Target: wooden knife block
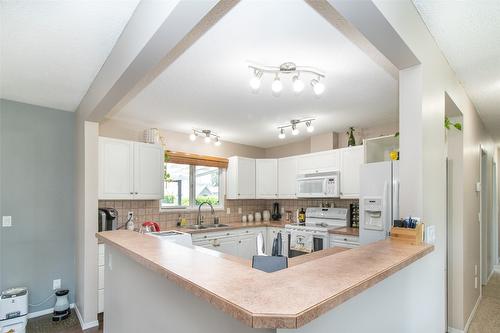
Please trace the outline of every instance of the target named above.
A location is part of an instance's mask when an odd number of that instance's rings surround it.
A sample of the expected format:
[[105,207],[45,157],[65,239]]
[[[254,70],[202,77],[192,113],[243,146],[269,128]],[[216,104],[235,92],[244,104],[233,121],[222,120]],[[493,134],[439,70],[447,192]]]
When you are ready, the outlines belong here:
[[415,229],[407,228],[393,227],[391,230],[391,239],[406,241],[407,242],[414,245],[421,245],[423,242],[424,223],[419,223]]

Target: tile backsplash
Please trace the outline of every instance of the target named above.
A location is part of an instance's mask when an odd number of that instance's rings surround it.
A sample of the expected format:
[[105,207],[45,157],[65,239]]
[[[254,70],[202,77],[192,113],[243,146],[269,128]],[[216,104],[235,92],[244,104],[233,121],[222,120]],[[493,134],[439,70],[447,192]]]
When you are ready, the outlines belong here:
[[[218,210],[214,213],[219,217],[221,223],[231,223],[240,222],[242,216],[251,213],[260,212],[266,210],[272,211],[273,202],[278,202],[285,211],[292,211],[294,219],[296,209],[311,207],[318,207],[322,205],[329,204],[335,207],[349,208],[350,203],[358,202],[358,200],[324,199],[283,199],[275,200],[254,199],[250,200],[225,200],[224,210]],[[160,202],[157,200],[99,200],[99,208],[115,208],[118,212],[118,225],[125,223],[127,214],[131,210],[134,214],[136,224],[140,224],[146,221],[151,221],[158,222],[162,230],[175,227],[180,217],[187,219],[189,223],[195,223],[197,215],[197,211],[170,211],[160,210]],[[205,219],[205,223],[210,223],[210,212],[203,212]],[[238,208],[241,208],[242,214],[238,213]],[[229,207],[230,213],[226,213]],[[284,220],[284,213],[282,218]]]

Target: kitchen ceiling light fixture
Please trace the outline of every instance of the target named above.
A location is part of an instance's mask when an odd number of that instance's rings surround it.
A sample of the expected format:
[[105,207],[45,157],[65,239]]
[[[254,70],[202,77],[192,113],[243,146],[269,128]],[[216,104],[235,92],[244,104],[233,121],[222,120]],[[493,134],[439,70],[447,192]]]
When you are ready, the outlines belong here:
[[283,84],[281,81],[280,75],[293,74],[292,81],[293,89],[295,93],[299,93],[303,91],[305,87],[305,83],[300,78],[300,74],[311,74],[315,76],[310,82],[314,92],[317,96],[321,95],[325,90],[324,84],[319,81],[326,77],[323,72],[313,67],[299,66],[292,62],[286,62],[278,66],[268,66],[251,63],[247,66],[253,71],[253,76],[250,80],[250,86],[254,92],[259,89],[261,85],[261,79],[264,73],[274,74],[275,76],[271,86],[272,91],[276,94],[279,94],[283,88]]
[[213,142],[215,146],[219,146],[223,143],[220,140],[220,136],[212,131],[203,129],[204,130],[193,129],[191,135],[190,133],[189,138],[191,141],[195,141],[198,136],[199,136],[203,137],[203,141],[208,144],[209,143]]
[[295,136],[300,134],[300,130],[298,129],[298,125],[302,123],[305,123],[307,132],[310,133],[314,131],[314,127],[311,122],[315,120],[316,119],[310,118],[306,118],[308,119],[304,119],[300,120],[296,119],[291,120],[289,124],[278,126],[279,133],[278,138],[283,140],[286,136],[285,131],[286,128],[291,127],[292,130],[291,133],[294,137]]

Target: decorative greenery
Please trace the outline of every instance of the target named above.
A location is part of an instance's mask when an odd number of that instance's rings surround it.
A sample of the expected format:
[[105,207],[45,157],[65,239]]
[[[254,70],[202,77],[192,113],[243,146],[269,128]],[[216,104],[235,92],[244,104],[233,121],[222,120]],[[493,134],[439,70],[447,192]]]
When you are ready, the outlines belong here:
[[395,133],[394,136],[395,137],[399,137],[400,134],[399,131]]
[[445,115],[444,125],[446,129],[450,130],[450,129],[452,126],[458,130],[461,131],[462,129],[462,124],[457,122],[458,123],[452,123],[448,117],[446,116]]
[[356,144],[354,134],[355,130],[354,127],[350,127],[346,134],[348,137],[348,146],[355,146]]
[[218,196],[214,195],[210,195],[212,196],[200,196],[196,197],[195,202],[196,200],[196,205],[199,205],[204,202],[207,202],[213,205],[217,205],[219,204],[219,200]]

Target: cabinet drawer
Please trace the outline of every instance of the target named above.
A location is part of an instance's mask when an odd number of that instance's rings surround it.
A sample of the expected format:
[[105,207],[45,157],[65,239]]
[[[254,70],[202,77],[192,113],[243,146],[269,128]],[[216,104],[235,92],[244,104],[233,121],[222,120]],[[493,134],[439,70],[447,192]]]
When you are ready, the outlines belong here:
[[100,254],[98,257],[98,266],[104,266],[105,262],[105,256],[104,254]]
[[98,289],[103,289],[104,287],[104,266],[102,266],[98,268]]
[[234,229],[230,231],[218,231],[214,232],[202,233],[192,234],[192,238],[193,242],[198,242],[196,241],[211,239],[225,237],[234,236],[237,234]]
[[359,247],[359,243],[353,243],[343,242],[331,241],[330,243],[330,247],[338,247],[351,248],[355,248]]
[[330,238],[334,240],[333,241],[347,242],[354,243],[359,243],[359,237],[357,236],[341,235],[333,234],[333,237]]

